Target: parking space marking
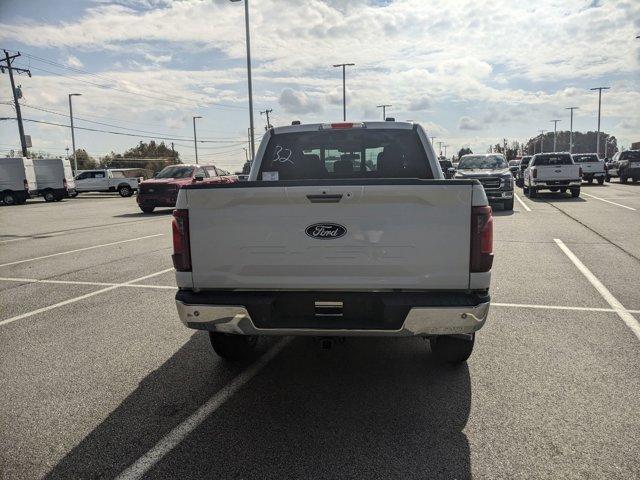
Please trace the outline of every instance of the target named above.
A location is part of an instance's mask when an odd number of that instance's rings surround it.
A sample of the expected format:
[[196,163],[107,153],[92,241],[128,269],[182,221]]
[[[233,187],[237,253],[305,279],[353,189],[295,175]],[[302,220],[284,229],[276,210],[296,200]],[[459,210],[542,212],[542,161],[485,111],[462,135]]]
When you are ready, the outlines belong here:
[[640,324],[633,316],[611,293],[597,278],[560,239],[553,239],[561,249],[565,253],[578,269],[596,289],[615,312],[625,323],[640,341]]
[[[502,307],[525,308],[535,309],[552,310],[584,311],[587,312],[605,312],[614,313],[617,311],[613,308],[585,307],[572,306],[550,305],[526,304],[502,303],[492,302],[490,307]],[[631,313],[640,313],[640,310],[626,310]]]
[[626,206],[606,199],[599,197],[583,192],[582,191],[582,195],[599,200],[603,202],[604,202],[618,206],[629,210],[636,211],[636,209],[632,207]]
[[228,400],[242,387],[246,384],[275,357],[279,354],[286,345],[291,341],[291,337],[282,339],[250,366],[215,394],[204,404],[185,420],[175,427],[154,446],[134,463],[116,477],[116,480],[130,480],[139,479],[144,475],[167,454],[180,443],[193,431],[206,420],[206,418],[214,412]]
[[174,290],[178,288],[175,286],[158,285],[138,284],[117,283],[109,282],[100,282],[80,281],[64,280],[42,279],[7,277],[0,277],[0,281],[23,283],[32,283],[55,284],[71,285],[94,286],[115,286],[135,288],[162,289],[169,289]]
[[137,278],[121,284],[117,284],[110,286],[76,297],[70,299],[19,315],[0,321],[0,327],[14,322],[26,318],[60,307],[80,301],[124,286],[128,286],[134,283],[166,273],[173,270],[173,268],[169,268],[158,272]]
[[163,234],[153,234],[120,241],[86,247],[78,249],[71,250],[48,255],[41,256],[17,261],[0,264],[0,267],[10,266],[34,261],[58,256],[90,250],[99,248],[121,244],[165,235]]
[[526,211],[531,212],[531,208],[525,204],[523,200],[514,192],[514,196],[516,199],[523,207]]

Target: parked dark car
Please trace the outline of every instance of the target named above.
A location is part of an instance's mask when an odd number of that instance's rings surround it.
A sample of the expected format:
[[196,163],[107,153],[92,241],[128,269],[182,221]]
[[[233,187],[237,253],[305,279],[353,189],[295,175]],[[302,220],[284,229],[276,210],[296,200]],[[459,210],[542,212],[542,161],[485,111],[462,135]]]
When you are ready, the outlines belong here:
[[440,159],[439,162],[440,166],[445,178],[448,179],[454,178],[453,177],[455,173],[455,169],[451,161],[444,159]]
[[508,163],[511,174],[516,178],[518,173],[520,169],[519,164],[520,166],[520,159],[513,159],[515,160],[510,160]]
[[509,170],[508,164],[502,154],[469,154],[461,156],[454,178],[467,179],[478,179],[483,186],[487,197],[490,202],[502,203],[504,210],[513,210],[514,200],[514,179]]
[[605,179],[609,182],[611,178],[619,177],[621,183],[626,183],[629,178],[634,182],[640,180],[640,150],[624,150],[626,151],[617,152],[613,157],[611,161],[607,166],[607,170]]
[[516,185],[521,188],[523,188],[524,184],[524,171],[528,166],[531,160],[532,156],[525,156],[521,158],[519,165],[519,170],[517,171],[516,180]]

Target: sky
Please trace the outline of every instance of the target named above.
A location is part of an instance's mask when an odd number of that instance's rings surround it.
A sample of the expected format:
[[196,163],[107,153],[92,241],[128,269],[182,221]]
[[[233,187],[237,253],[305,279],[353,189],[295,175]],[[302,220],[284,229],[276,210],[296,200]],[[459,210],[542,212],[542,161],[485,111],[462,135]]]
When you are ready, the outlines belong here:
[[[249,0],[255,125],[257,141],[263,135],[266,118],[259,112],[272,108],[271,123],[277,127],[298,119],[304,123],[342,120],[342,75],[334,63],[356,63],[347,69],[347,120],[379,120],[383,115],[377,104],[391,104],[386,115],[421,123],[432,136],[448,145],[448,155],[464,146],[481,153],[503,139],[523,141],[543,130],[553,130],[552,119],[560,119],[558,130],[569,130],[569,106],[575,106],[574,131],[597,130],[598,95],[589,88],[609,85],[602,99],[602,130],[617,137],[619,146],[640,140],[640,38],[640,1],[540,0],[536,1],[440,0]],[[123,133],[127,135],[76,129],[76,145],[97,158],[111,151],[121,152],[143,140],[171,138],[185,163],[194,160],[192,116],[203,116],[197,122],[200,161],[235,171],[244,163],[249,116],[243,3],[226,0],[119,0],[0,0],[0,48],[22,53],[13,65],[30,69],[33,77],[15,77],[22,88],[23,116],[27,119],[69,125],[68,93],[82,93],[73,99],[74,122],[77,127]],[[25,131],[32,137],[33,148],[62,156],[71,145],[70,128],[25,121]],[[16,121],[0,119],[0,154],[20,147]],[[7,73],[0,76],[0,117],[15,117]]]

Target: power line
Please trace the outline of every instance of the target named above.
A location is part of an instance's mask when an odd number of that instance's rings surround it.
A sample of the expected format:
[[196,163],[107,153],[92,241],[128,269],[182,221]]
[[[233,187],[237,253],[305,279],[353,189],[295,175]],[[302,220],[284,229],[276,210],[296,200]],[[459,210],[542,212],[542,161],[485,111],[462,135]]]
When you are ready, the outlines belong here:
[[[150,95],[121,88],[110,85],[101,84],[78,78],[72,75],[66,75],[62,73],[49,70],[40,67],[30,66],[33,69],[60,76],[74,79],[78,81],[96,86],[101,88],[108,89],[125,93],[149,98],[167,102],[192,106],[194,103],[198,103],[204,99],[195,100],[185,97],[156,92],[152,90],[146,90],[149,92],[158,94],[156,95]],[[31,54],[25,53],[25,57],[63,69],[90,76],[109,82],[119,81],[80,69],[64,65],[54,61],[35,56]],[[216,102],[212,102],[209,106],[215,107],[245,110],[247,107],[225,104]],[[169,98],[180,99],[184,101],[170,100]]]
[[[181,140],[185,140],[184,138],[180,139],[169,137],[139,135],[131,133],[110,131],[84,127],[75,127],[76,129],[95,132],[132,137],[143,138],[148,138],[156,140],[166,140],[170,141]],[[24,121],[61,127],[70,128],[70,125],[61,124],[34,119],[23,118]],[[244,141],[239,141],[234,144],[228,144],[217,148],[225,148],[234,145],[240,145],[244,144]],[[16,120],[16,117],[0,117],[0,120]],[[199,142],[208,143],[213,142],[213,141],[200,140]],[[216,147],[209,147],[212,149]]]

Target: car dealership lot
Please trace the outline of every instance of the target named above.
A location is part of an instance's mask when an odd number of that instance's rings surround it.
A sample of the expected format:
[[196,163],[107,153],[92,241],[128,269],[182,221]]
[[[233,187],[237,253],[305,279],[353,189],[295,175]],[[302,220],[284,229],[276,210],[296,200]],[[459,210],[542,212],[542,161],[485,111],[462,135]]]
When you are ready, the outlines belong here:
[[615,183],[583,187],[580,199],[545,192],[531,200],[518,189],[513,213],[496,209],[492,309],[468,364],[455,370],[435,363],[422,339],[349,339],[324,352],[308,337],[282,341],[262,339],[265,356],[250,364],[225,364],[211,351],[206,333],[187,330],[178,320],[173,300],[170,218],[169,213],[139,214],[134,198],[87,194],[60,204],[34,203],[0,210],[0,403],[0,433],[4,441],[0,461],[1,478],[141,478],[312,478],[465,478],[471,475],[480,478],[633,478],[640,469],[640,420],[637,397],[640,386],[640,333],[635,331],[640,314],[640,185]]

